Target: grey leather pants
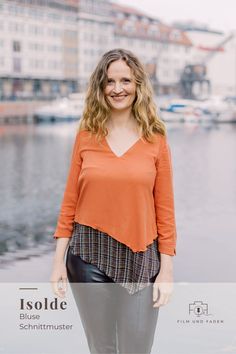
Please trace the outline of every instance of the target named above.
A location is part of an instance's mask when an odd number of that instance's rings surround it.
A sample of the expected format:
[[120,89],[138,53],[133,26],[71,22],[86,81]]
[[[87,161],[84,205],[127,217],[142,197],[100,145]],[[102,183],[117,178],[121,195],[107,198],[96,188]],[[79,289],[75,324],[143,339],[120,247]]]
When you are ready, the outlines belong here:
[[69,247],[66,258],[67,275],[80,316],[83,327],[85,332],[90,353],[95,354],[118,354],[147,354],[151,353],[158,316],[159,308],[153,308],[152,294],[153,288],[152,284],[137,292],[131,295],[120,284],[116,283],[94,265],[86,262],[80,257],[72,254]]

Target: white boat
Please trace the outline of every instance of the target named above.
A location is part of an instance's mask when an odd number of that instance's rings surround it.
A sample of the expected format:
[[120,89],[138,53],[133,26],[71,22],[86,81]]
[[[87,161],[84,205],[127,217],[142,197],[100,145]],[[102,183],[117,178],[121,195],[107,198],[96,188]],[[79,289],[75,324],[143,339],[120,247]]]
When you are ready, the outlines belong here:
[[160,117],[165,121],[200,122],[215,122],[219,123],[228,122],[236,122],[236,104],[232,99],[231,101],[221,96],[211,96],[210,98],[203,100],[175,99],[171,99],[164,101],[162,101],[162,105],[160,107]]
[[185,117],[184,116],[182,113],[171,112],[163,110],[161,110],[160,115],[160,117],[163,121],[168,122],[184,122]]
[[54,121],[67,121],[76,120],[80,118],[83,112],[85,95],[84,93],[71,93],[66,97],[57,99],[53,101],[46,105],[39,108],[34,111],[33,115],[36,122],[49,121],[53,122]]
[[202,106],[206,107],[211,113],[214,122],[221,123],[232,123],[236,122],[236,105],[234,101],[227,100],[227,98],[226,97],[218,96],[213,96],[208,99],[202,102]]
[[195,100],[181,99],[170,99],[169,101],[164,103],[160,108],[160,113],[161,117],[164,121],[168,121],[193,122],[210,121],[213,119],[210,112],[205,107],[201,105],[201,102]]

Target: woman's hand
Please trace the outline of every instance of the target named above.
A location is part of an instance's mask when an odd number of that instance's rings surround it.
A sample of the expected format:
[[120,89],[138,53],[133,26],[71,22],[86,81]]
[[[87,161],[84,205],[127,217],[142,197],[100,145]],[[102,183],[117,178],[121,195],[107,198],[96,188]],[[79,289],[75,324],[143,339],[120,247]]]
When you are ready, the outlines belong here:
[[154,282],[153,287],[153,300],[155,303],[152,307],[157,307],[165,305],[169,302],[171,294],[172,294],[173,290],[173,271],[172,256],[167,255],[165,254],[161,254],[161,266],[160,271]]
[[50,280],[53,292],[54,292],[54,294],[60,297],[64,298],[67,290],[67,272],[66,267],[63,260],[59,262],[54,262],[53,267],[53,268]]
[[[67,288],[67,272],[66,267],[64,262],[65,254],[69,241],[69,237],[58,237],[57,240],[56,248],[53,261],[53,268],[50,280],[53,292],[56,295],[64,298]],[[60,286],[60,283],[62,283],[62,286]]]

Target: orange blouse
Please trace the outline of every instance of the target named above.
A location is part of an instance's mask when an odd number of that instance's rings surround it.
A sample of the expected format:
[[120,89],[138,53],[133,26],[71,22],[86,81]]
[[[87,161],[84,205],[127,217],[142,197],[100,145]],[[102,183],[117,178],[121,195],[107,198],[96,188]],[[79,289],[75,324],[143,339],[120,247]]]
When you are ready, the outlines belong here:
[[153,144],[139,138],[122,156],[117,156],[111,149],[105,137],[101,143],[97,142],[94,135],[90,136],[90,132],[82,130],[76,134],[69,171],[56,229],[53,238],[72,236],[74,221],[102,231],[131,248],[133,252],[145,251],[157,236],[158,238],[158,248],[161,253],[172,255],[176,255],[176,228],[174,206],[173,177],[170,148],[166,137],[160,134],[155,134],[155,140]]

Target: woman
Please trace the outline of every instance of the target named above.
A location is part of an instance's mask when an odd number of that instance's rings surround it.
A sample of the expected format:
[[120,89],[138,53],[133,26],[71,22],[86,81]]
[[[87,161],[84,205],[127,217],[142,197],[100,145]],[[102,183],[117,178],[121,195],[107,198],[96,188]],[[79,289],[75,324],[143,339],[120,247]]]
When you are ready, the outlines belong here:
[[[173,182],[170,148],[167,141],[165,125],[159,118],[156,112],[151,85],[143,66],[135,55],[128,50],[114,49],[104,54],[91,76],[86,97],[84,110],[74,144],[70,167],[60,213],[54,237],[57,241],[51,278],[54,294],[64,297],[68,278],[70,283],[81,318],[91,353],[117,353],[117,346],[120,353],[150,353],[153,342],[159,307],[167,303],[173,290],[173,266],[172,259],[176,252],[176,229],[174,207]],[[63,284],[62,290],[58,285],[61,280]],[[66,253],[66,264],[63,262]]]

